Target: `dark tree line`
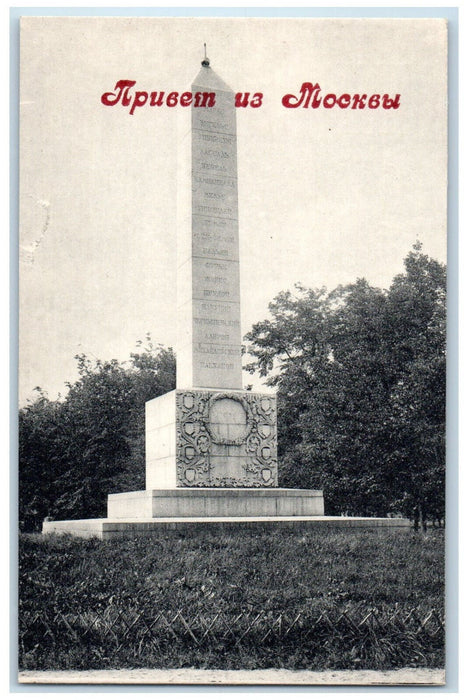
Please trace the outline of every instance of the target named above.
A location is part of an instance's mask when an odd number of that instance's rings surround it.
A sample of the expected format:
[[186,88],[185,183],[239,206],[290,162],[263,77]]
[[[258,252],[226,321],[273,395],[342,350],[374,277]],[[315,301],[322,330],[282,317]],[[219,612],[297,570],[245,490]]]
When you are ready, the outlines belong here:
[[267,383],[277,387],[279,406],[279,465],[282,486],[323,488],[327,513],[383,516],[390,512],[402,512],[425,524],[427,518],[441,520],[444,514],[445,432],[445,318],[446,300],[445,267],[422,253],[418,243],[405,259],[405,272],[395,277],[388,291],[371,287],[364,279],[333,290],[296,288],[295,293],[280,293],[270,305],[271,319],[255,324],[247,338],[250,343],[249,352],[255,359],[248,368],[270,378]]
[[[364,280],[334,290],[297,288],[294,293],[282,292],[270,305],[270,319],[255,324],[248,336],[251,371],[259,371],[278,391],[278,419],[280,486],[300,488],[323,488],[328,514],[373,515],[402,512],[421,522],[444,517],[445,407],[445,266],[423,254],[417,244],[405,259],[405,271],[394,279],[388,291],[372,287]],[[175,388],[175,357],[172,350],[153,345],[149,336],[126,363],[95,361],[77,355],[79,377],[62,400],[52,401],[40,389],[35,400],[19,411],[19,515],[23,529],[38,529],[44,518],[62,519],[106,516],[107,493],[144,489],[144,402]]]
[[106,516],[107,493],[144,489],[144,420],[145,402],[175,388],[175,356],[172,350],[153,345],[148,336],[145,348],[140,341],[138,352],[132,353],[129,362],[120,363],[115,360],[93,362],[84,355],[77,356],[79,378],[74,384],[68,384],[68,392],[64,400],[51,401],[40,389],[36,400],[20,410],[19,419],[19,519],[23,528],[29,530],[38,528],[45,517],[60,519],[99,517]]

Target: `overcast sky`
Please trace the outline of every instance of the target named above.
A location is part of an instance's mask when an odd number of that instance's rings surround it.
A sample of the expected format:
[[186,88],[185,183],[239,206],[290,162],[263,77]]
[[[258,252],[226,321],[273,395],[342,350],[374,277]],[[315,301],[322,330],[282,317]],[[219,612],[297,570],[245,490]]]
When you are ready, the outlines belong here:
[[[233,90],[265,94],[260,109],[237,109],[242,332],[247,332],[253,323],[266,317],[268,304],[279,291],[292,288],[295,283],[332,288],[364,276],[371,284],[385,288],[403,268],[403,259],[418,238],[427,254],[445,262],[446,232],[445,26],[441,20],[202,19],[122,18],[26,18],[22,31],[21,80],[20,288],[20,404],[40,385],[53,398],[67,390],[63,382],[76,379],[75,354],[83,352],[99,359],[126,358],[148,331],[157,343],[176,345],[175,311],[177,152],[178,114],[184,107],[142,107],[130,116],[128,107],[104,107],[99,98],[121,79],[137,80],[135,89],[166,92],[187,90],[199,70],[205,40],[213,69]],[[323,93],[401,94],[400,109],[284,109],[281,96],[298,91],[305,81],[320,84]]]

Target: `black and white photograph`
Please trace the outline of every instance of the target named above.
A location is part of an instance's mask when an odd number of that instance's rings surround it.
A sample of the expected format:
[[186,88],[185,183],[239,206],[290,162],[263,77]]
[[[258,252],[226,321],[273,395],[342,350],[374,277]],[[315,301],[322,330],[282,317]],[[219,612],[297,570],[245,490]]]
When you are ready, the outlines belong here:
[[447,20],[443,18],[26,16],[20,19],[19,208],[18,681],[24,689],[30,684],[440,686],[445,684],[447,123]]

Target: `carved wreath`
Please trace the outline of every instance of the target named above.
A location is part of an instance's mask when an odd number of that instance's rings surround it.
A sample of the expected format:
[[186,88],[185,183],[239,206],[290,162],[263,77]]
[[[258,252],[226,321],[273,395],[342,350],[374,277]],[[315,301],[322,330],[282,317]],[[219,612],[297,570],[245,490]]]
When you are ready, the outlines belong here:
[[[229,393],[222,393],[211,396],[206,406],[205,427],[214,443],[226,445],[242,445],[251,431],[254,423],[254,420],[251,409],[247,401],[241,396]],[[246,415],[246,425],[242,435],[236,438],[227,438],[218,434],[211,424],[210,417],[212,406],[218,401],[223,399],[228,399],[236,401],[242,405]]]

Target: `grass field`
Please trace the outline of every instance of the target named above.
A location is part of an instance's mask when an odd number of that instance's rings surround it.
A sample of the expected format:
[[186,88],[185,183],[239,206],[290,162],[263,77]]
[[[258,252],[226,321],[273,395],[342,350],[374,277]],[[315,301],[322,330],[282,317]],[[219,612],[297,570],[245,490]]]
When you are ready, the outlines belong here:
[[[123,643],[94,637],[92,624],[83,637],[72,630],[67,638],[53,631],[53,621],[61,615],[88,619],[97,614],[109,619],[122,613],[149,619],[159,611],[184,611],[184,615],[202,614],[206,619],[214,619],[217,614],[230,615],[260,611],[273,620],[280,612],[291,618],[299,610],[311,618],[325,612],[336,619],[336,611],[366,611],[372,608],[384,614],[416,608],[423,614],[432,609],[443,611],[444,579],[444,531],[432,530],[425,536],[406,529],[316,531],[304,533],[256,534],[252,532],[226,533],[198,533],[190,536],[175,532],[109,542],[23,535],[20,541],[19,585],[20,597],[20,665],[24,668],[202,667],[207,668],[390,668],[402,666],[443,666],[443,635],[431,637],[386,630],[374,631],[367,628],[350,636],[330,635],[318,625],[316,636],[292,635],[288,639],[255,637],[253,631],[239,643],[208,640],[198,645],[182,639],[168,639],[167,643],[134,643],[131,630],[124,627]],[[38,627],[33,621],[45,615],[49,623]]]

